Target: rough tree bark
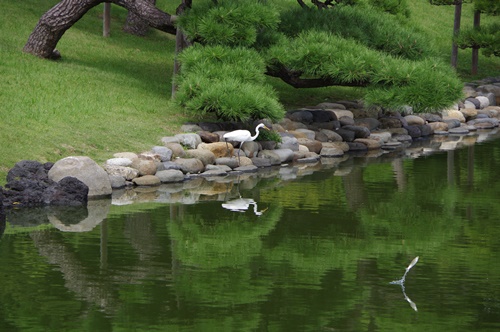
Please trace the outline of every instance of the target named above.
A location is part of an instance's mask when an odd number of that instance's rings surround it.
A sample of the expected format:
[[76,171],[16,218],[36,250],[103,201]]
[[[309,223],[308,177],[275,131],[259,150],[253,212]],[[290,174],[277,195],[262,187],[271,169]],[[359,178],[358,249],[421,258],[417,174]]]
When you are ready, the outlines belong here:
[[[454,37],[458,36],[458,35],[460,31],[461,18],[462,6],[462,1],[458,1],[455,5],[454,23],[453,34]],[[457,67],[458,55],[458,46],[454,40],[452,44],[451,65],[454,69],[455,68]]]
[[303,78],[301,77],[303,73],[299,71],[294,71],[287,68],[280,64],[275,64],[266,68],[266,75],[278,78],[295,88],[312,88],[333,86],[344,85],[342,86],[363,87],[368,86],[369,81],[360,81],[348,83],[340,82],[336,80],[329,78]]
[[[479,52],[479,47],[477,46],[473,46],[472,51],[472,67],[471,71],[472,75],[477,75],[478,70]],[[473,25],[475,29],[479,29],[480,25],[480,21],[481,13],[479,10],[475,10],[474,13]]]
[[[124,31],[130,34],[138,36],[144,36],[148,33],[149,29],[149,24],[143,19],[133,12],[129,11],[127,15],[126,21],[123,28]],[[154,5],[156,5],[156,0],[145,0],[149,2],[150,2]]]
[[[183,50],[191,45],[191,41],[188,41],[187,36],[183,33],[182,29],[178,28],[176,35],[176,43],[175,50],[174,67],[173,74],[174,80],[172,84],[172,97],[176,97],[175,96],[177,89],[177,85],[175,79],[180,70],[180,65],[177,58],[179,53],[181,53]],[[183,0],[179,6],[176,11],[176,15],[178,16],[182,15],[185,10],[191,8],[192,4],[192,0]]]
[[[56,59],[60,57],[59,52],[55,49],[57,44],[64,33],[80,19],[89,10],[99,4],[105,2],[104,0],[62,0],[43,15],[40,19],[24,47],[24,51],[39,57],[51,59]],[[174,22],[175,17],[156,8],[154,4],[147,0],[111,0],[110,2],[123,7],[135,14],[146,22],[150,26],[159,30],[172,34],[176,33]]]

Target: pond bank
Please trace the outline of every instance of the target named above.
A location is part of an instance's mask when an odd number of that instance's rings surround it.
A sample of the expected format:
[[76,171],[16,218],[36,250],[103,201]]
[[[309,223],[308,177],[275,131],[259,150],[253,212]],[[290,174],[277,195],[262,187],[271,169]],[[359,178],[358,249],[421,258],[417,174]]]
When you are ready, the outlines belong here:
[[[325,103],[302,109],[289,111],[284,119],[276,124],[262,121],[280,135],[282,142],[246,142],[240,150],[222,140],[224,132],[240,128],[236,123],[207,123],[187,124],[181,129],[186,133],[160,139],[164,145],[153,147],[150,151],[138,154],[131,152],[116,153],[102,167],[86,157],[69,157],[58,161],[54,164],[44,165],[49,179],[57,182],[67,176],[75,177],[89,187],[88,198],[96,198],[112,194],[117,204],[122,204],[137,192],[155,192],[160,185],[168,185],[173,188],[186,187],[196,188],[196,183],[205,182],[221,183],[226,178],[257,173],[275,173],[267,171],[278,169],[279,173],[290,173],[292,178],[296,168],[311,171],[320,167],[336,167],[352,156],[381,157],[387,154],[418,156],[436,151],[450,150],[465,145],[474,144],[497,132],[500,116],[500,99],[500,77],[468,84],[463,88],[467,98],[455,108],[443,111],[439,114],[411,114],[410,108],[402,113],[385,111],[375,108],[367,108],[355,101],[339,101],[335,103]],[[3,205],[9,207],[26,205],[17,198],[13,200],[8,198],[20,194],[12,191],[30,190],[25,186],[8,183],[3,191]],[[215,194],[220,190],[204,188],[207,193],[212,190]],[[120,195],[124,197],[123,203],[118,203]],[[282,171],[287,165],[290,171]],[[29,199],[32,195],[23,195]],[[81,190],[76,196],[81,197]],[[239,153],[240,163],[236,157]]]

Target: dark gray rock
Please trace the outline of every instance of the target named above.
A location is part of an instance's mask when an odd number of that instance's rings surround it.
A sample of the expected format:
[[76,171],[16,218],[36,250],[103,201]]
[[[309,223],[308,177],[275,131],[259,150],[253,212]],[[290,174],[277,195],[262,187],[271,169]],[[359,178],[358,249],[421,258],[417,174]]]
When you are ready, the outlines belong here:
[[367,151],[368,149],[367,145],[357,142],[347,142],[347,143],[349,147],[349,152],[354,152]]
[[291,111],[287,113],[286,117],[293,121],[298,122],[305,123],[303,124],[308,124],[312,123],[314,118],[312,113],[310,111],[302,110],[298,110],[294,111]]
[[73,177],[66,177],[60,180],[59,183],[49,179],[48,172],[53,165],[52,163],[42,164],[36,161],[30,161],[24,160],[19,162],[8,172],[7,179],[6,189],[2,189],[3,199],[3,205],[7,207],[32,207],[48,205],[69,205],[73,206],[80,205],[85,205],[87,201],[89,188],[81,181]]
[[12,182],[18,179],[30,179],[30,180],[46,182],[48,181],[48,172],[53,165],[53,163],[48,163],[42,164],[37,161],[27,160],[22,160],[15,164],[13,168],[9,170],[6,178],[7,182]]
[[69,206],[86,206],[88,199],[89,187],[81,181],[74,177],[69,176],[62,179],[58,182],[54,183],[45,190],[42,195],[42,202],[46,205]]
[[355,125],[354,126],[350,125],[348,126],[341,127],[343,128],[341,129],[352,131],[355,133],[355,138],[366,138],[370,136],[370,130],[367,128],[363,126],[359,126]]
[[424,124],[425,125],[420,125],[416,126],[420,129],[421,133],[421,136],[425,136],[424,137],[432,135],[434,132],[431,126]]
[[468,98],[464,101],[467,101],[471,103],[475,106],[476,109],[480,109],[480,101],[475,98]]
[[407,131],[409,136],[410,135],[413,138],[418,138],[422,136],[422,132],[419,126],[413,125],[409,125],[411,126],[406,126],[404,127]]
[[337,129],[341,127],[340,121],[331,121],[329,122],[314,122],[306,127],[308,128],[308,129],[316,131],[323,129],[333,130]]
[[451,129],[460,127],[461,125],[460,121],[457,119],[447,119],[442,121],[448,124],[448,129]]
[[354,119],[348,116],[342,116],[339,118],[339,122],[341,126],[351,125],[355,125],[355,123]]
[[380,121],[374,118],[362,118],[358,119],[355,119],[354,121],[356,126],[366,127],[367,128],[371,131],[375,130],[376,129],[380,126]]
[[394,117],[384,117],[379,119],[380,123],[380,128],[383,129],[401,128],[403,125],[401,121],[401,119]]
[[342,137],[342,140],[346,142],[350,142],[354,141],[355,137],[355,132],[350,130],[347,130],[343,128],[341,128],[335,131],[335,132]]
[[268,158],[255,157],[253,158],[251,158],[253,165],[257,166],[258,168],[267,167],[271,167],[271,160],[267,159]]
[[205,122],[202,122],[197,125],[204,131],[213,133],[214,132],[223,130],[221,124],[219,123]]
[[326,122],[337,121],[337,118],[334,112],[330,111],[322,110],[312,110],[311,113],[313,117],[313,122],[317,122],[321,123],[322,122]]

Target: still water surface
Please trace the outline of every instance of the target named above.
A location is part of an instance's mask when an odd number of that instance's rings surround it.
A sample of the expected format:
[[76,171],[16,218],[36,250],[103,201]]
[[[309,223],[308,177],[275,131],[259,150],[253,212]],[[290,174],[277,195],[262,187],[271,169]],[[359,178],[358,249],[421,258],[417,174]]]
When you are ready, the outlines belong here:
[[[301,173],[300,169],[281,170],[282,177],[253,178],[223,183],[228,189],[225,197],[205,195],[194,204],[169,203],[149,203],[111,206],[104,221],[81,232],[61,231],[34,212],[30,222],[16,223],[16,216],[8,216],[5,232],[0,240],[0,331],[426,331],[500,331],[500,180],[500,139],[468,147],[418,158],[352,158],[339,165],[324,168],[293,178],[286,173]],[[404,283],[390,284],[402,277],[411,261],[418,256],[420,260],[407,272]]]

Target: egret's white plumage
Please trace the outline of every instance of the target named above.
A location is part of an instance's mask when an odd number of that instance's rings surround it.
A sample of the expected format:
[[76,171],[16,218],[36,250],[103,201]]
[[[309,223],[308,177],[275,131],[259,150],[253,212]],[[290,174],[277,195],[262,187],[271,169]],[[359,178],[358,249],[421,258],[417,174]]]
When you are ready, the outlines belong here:
[[261,123],[261,124],[257,125],[255,129],[256,133],[253,137],[250,132],[251,131],[245,130],[237,130],[229,132],[224,134],[223,137],[226,141],[235,141],[243,143],[243,142],[252,141],[256,139],[258,137],[260,128],[269,129],[265,125]]
[[[232,141],[241,142],[240,147],[241,149],[241,144],[245,143],[243,142],[254,141],[259,135],[259,129],[262,128],[268,130],[270,129],[265,126],[263,123],[257,125],[255,129],[256,133],[253,137],[250,132],[251,131],[245,130],[237,130],[229,132],[224,134],[223,137],[225,140],[227,146],[227,141]],[[238,162],[240,161],[239,156],[239,149],[238,152]]]

